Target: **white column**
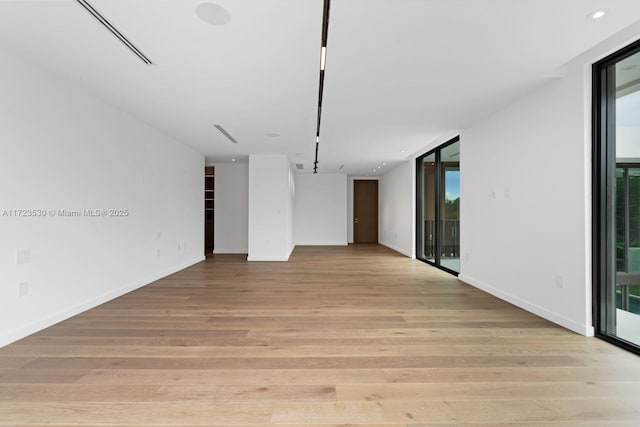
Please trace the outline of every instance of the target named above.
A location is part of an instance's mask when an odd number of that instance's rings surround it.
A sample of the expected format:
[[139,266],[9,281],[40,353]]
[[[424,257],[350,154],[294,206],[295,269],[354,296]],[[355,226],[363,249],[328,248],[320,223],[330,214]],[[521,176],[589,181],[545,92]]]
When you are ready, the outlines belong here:
[[248,227],[248,261],[287,261],[294,247],[294,237],[293,202],[295,183],[294,175],[286,155],[277,154],[261,155],[249,155],[249,204]]

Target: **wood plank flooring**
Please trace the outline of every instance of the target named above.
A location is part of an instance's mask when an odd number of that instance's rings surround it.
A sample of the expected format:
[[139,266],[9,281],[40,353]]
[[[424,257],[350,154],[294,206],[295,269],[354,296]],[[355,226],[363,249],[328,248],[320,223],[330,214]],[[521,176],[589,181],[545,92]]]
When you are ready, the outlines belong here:
[[0,426],[37,425],[99,426],[128,425],[306,426],[310,427],[353,426],[402,427],[439,426],[640,426],[640,358],[595,338],[584,338],[459,282],[456,278],[377,245],[354,245],[347,247],[298,247],[288,263],[248,263],[240,256],[217,256],[15,343],[0,350]]

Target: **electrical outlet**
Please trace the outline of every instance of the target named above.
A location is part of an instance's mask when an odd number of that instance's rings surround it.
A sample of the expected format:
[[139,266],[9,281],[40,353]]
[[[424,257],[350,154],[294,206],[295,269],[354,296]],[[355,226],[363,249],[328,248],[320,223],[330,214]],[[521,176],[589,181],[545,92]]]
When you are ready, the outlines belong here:
[[158,247],[156,250],[156,254],[158,258],[159,257],[161,256],[161,251]]
[[28,249],[24,249],[22,250],[18,250],[16,253],[16,264],[20,265],[21,264],[27,264],[31,262],[31,257],[30,250]]
[[509,189],[505,189],[504,192],[505,199],[510,199],[511,194]]
[[491,191],[490,196],[492,199],[496,199],[496,193],[495,191]]
[[187,250],[187,242],[185,241],[183,245],[184,250]]
[[161,240],[162,238],[162,232],[158,231],[157,234],[157,240]]
[[18,284],[18,296],[21,297],[28,295],[29,291],[29,286],[28,282],[23,282]]
[[465,255],[465,261],[470,261],[470,254],[467,252]]
[[177,248],[178,251],[181,251],[181,244],[178,243]]
[[564,288],[564,279],[562,275],[556,275],[555,277],[555,281],[556,287],[561,289]]

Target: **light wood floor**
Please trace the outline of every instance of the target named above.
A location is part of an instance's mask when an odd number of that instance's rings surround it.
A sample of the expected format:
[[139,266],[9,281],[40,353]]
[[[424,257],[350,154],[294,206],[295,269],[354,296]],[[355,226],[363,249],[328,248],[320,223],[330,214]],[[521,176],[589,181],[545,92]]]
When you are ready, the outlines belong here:
[[328,248],[297,247],[289,263],[247,263],[239,256],[218,256],[50,328],[0,350],[0,425],[258,425],[418,427],[429,425],[464,426],[640,426],[640,358],[597,339],[581,337],[464,284],[449,275],[375,245]]

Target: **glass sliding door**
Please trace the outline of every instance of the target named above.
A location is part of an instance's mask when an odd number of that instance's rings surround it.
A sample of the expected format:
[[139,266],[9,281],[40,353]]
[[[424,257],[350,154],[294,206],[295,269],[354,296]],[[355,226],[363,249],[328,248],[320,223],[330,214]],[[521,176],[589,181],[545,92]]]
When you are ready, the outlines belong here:
[[416,163],[417,193],[416,191],[417,221],[416,252],[417,258],[439,267],[452,273],[458,273],[460,269],[460,222],[459,218],[460,206],[460,147],[459,138],[457,137],[442,146],[429,152],[417,159]]
[[459,253],[460,239],[459,235],[460,223],[459,219],[460,205],[460,170],[459,163],[460,143],[456,142],[441,149],[442,180],[441,184],[442,188],[441,193],[441,208],[442,216],[441,223],[442,235],[441,254],[441,265],[451,270],[458,272],[460,271],[460,262]]
[[418,185],[419,189],[419,193],[423,195],[420,201],[420,214],[418,222],[418,240],[420,240],[417,249],[417,254],[418,258],[434,263],[436,259],[436,163],[435,152],[423,157],[417,164],[421,171]]
[[636,352],[640,352],[640,44],[636,43],[594,65],[594,231],[593,235],[594,293],[594,315],[597,335]]

